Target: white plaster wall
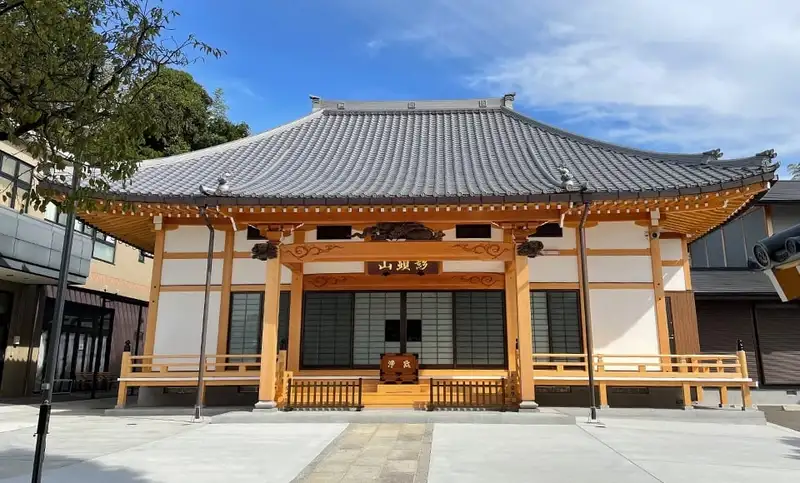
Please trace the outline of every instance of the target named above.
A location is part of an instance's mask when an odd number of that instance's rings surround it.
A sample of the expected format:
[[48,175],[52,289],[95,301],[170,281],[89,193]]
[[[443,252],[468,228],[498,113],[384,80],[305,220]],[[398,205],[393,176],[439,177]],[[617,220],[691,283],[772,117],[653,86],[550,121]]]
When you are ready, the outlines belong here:
[[[337,240],[317,240],[317,232],[315,228],[306,232],[305,238],[305,242],[322,242],[326,243],[353,242],[361,242],[364,241],[360,238],[356,238]],[[359,233],[362,231],[353,229],[351,233]]]
[[340,273],[364,273],[365,269],[364,262],[310,262],[304,264],[303,267],[304,274]]
[[503,229],[498,227],[492,226],[491,229],[491,239],[483,238],[456,238],[456,229],[454,228],[446,230],[443,230],[444,234],[443,241],[497,241],[502,242],[504,237]]
[[[232,281],[232,285],[254,285],[266,283],[266,265],[264,261],[249,259],[233,258]],[[280,284],[290,284],[292,276],[291,271],[288,267],[281,265]]]
[[[202,323],[204,292],[161,292],[159,296],[155,334],[154,353],[163,355],[176,354],[184,355],[199,354]],[[219,310],[220,312],[220,292],[209,292],[208,329],[206,340],[206,354],[215,354],[217,349]],[[197,366],[189,367],[182,367],[175,370],[196,370]],[[179,362],[191,362],[186,359]]]
[[[174,230],[169,230],[165,231],[165,252],[207,252],[208,248],[208,228],[205,226],[181,226]],[[224,250],[225,236],[227,232],[215,230],[214,251],[220,251]]]
[[683,258],[682,243],[680,239],[659,239],[661,255],[661,260],[679,260]]
[[503,273],[505,272],[505,264],[501,261],[443,261],[442,266],[442,272],[480,272]]
[[653,282],[651,260],[650,256],[587,256],[588,276],[590,282]]
[[[234,251],[241,252],[249,252],[255,244],[264,242],[264,240],[247,240],[247,231],[246,226],[240,226],[234,237]],[[294,235],[292,234],[283,239],[281,243],[293,243]]]
[[[207,259],[165,259],[163,262],[161,282],[162,285],[204,285],[206,275]],[[215,285],[221,284],[223,261],[222,259],[212,259],[212,272],[211,283]]]
[[573,256],[538,256],[529,260],[529,280],[532,282],[578,282],[578,272],[577,257]]
[[555,237],[531,238],[531,240],[537,240],[543,242],[545,250],[565,250],[576,249],[576,229],[574,228],[564,227],[562,231],[562,237],[557,238]]
[[649,239],[647,235],[647,228],[637,225],[633,222],[602,222],[597,225],[586,229],[586,233],[587,247],[591,249],[644,249],[649,248]]
[[600,354],[618,355],[633,354],[641,355],[658,354],[659,350],[654,297],[654,291],[646,289],[591,289],[590,294],[590,302],[595,353]]
[[266,262],[259,260],[240,258],[234,258],[232,272],[232,284],[236,285],[245,284],[262,284],[266,283]]
[[675,267],[673,266],[663,266],[662,270],[664,291],[685,291],[686,289],[684,270],[682,266]]
[[283,284],[291,284],[292,282],[292,273],[290,269],[285,266],[281,266],[280,283]]

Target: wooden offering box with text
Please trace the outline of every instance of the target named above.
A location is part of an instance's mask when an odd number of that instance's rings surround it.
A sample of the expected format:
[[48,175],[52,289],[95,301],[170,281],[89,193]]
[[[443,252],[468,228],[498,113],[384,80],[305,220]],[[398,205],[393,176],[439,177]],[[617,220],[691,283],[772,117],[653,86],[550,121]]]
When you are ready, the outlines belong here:
[[419,379],[419,367],[417,358],[414,354],[390,353],[382,354],[380,366],[380,380],[382,383],[395,384],[416,384]]

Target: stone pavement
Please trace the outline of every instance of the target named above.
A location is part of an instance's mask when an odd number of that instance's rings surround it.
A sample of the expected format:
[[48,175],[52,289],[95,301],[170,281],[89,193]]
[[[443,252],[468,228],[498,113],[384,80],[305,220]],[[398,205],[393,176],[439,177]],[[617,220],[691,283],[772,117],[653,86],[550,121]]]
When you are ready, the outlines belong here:
[[351,424],[323,453],[296,478],[292,482],[323,483],[353,483],[369,481],[378,481],[382,483],[410,483],[426,481],[431,448],[432,425],[416,424]]
[[[287,417],[278,425],[260,417],[247,424],[240,418],[227,418],[237,424],[225,423],[226,418],[211,418],[210,422],[191,424],[186,416],[104,417],[99,405],[60,404],[55,406],[44,482],[86,483],[249,482],[412,482],[416,483],[527,482],[644,482],[683,483],[689,478],[707,483],[741,481],[796,482],[800,469],[800,432],[765,423],[749,414],[734,424],[734,412],[724,417],[716,413],[703,423],[702,410],[691,416],[682,411],[670,412],[624,411],[601,413],[602,426],[586,425],[584,416],[574,416],[570,424],[513,424],[502,418],[451,418],[449,422],[322,422],[304,423]],[[0,483],[29,481],[37,407],[0,405]]]

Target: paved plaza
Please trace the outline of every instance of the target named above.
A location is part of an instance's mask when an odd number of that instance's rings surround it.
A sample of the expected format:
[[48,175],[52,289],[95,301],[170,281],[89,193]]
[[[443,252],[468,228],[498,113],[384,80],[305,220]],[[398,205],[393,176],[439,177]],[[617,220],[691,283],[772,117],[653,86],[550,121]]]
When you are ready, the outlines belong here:
[[[779,426],[729,421],[699,422],[680,417],[659,419],[614,416],[606,418],[601,426],[585,424],[579,415],[571,424],[403,423],[373,422],[296,422],[297,415],[270,425],[262,416],[248,424],[228,422],[236,418],[214,417],[204,423],[192,424],[186,416],[104,417],[100,403],[71,403],[56,405],[48,447],[44,482],[79,482],[311,482],[529,482],[684,482],[689,477],[706,482],[727,482],[760,479],[771,483],[795,481],[800,471],[800,433]],[[29,481],[36,417],[35,406],[0,406],[0,483]]]

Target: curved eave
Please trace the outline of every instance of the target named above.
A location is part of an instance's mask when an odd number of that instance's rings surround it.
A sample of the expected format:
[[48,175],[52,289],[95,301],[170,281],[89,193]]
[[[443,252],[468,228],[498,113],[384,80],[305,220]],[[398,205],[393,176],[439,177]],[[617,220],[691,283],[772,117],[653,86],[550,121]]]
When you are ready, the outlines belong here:
[[505,107],[499,108],[506,114],[522,122],[552,134],[572,141],[610,151],[637,157],[661,161],[700,166],[704,165],[736,167],[762,167],[766,164],[771,164],[771,157],[756,155],[748,157],[725,159],[718,159],[706,153],[672,153],[644,150],[611,143],[584,136],[547,124]]
[[[242,196],[210,197],[199,195],[158,195],[154,194],[113,192],[99,195],[97,199],[143,203],[183,204],[188,205],[252,206],[256,205],[279,206],[406,205],[463,205],[513,203],[561,202],[628,200],[668,198],[701,194],[734,189],[772,180],[777,166],[773,166],[765,173],[739,180],[702,186],[670,190],[625,192],[615,191],[558,192],[524,195],[478,196],[424,197],[331,197],[327,198],[311,197],[264,197]],[[62,192],[66,192],[67,186],[41,182],[46,187]]]

